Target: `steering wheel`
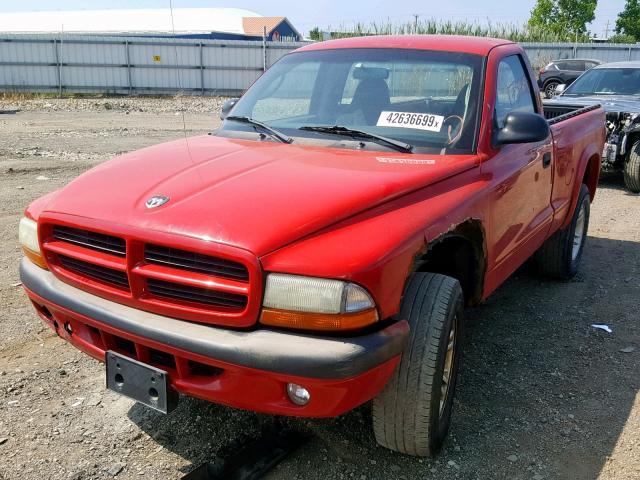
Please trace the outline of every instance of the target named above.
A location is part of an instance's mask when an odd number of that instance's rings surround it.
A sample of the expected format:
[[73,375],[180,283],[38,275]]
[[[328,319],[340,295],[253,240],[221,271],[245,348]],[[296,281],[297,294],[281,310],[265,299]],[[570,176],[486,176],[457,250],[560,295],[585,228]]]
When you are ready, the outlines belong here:
[[464,121],[462,117],[458,115],[450,115],[443,120],[443,126],[447,128],[447,132],[448,138],[447,146],[451,146],[458,141],[462,133]]

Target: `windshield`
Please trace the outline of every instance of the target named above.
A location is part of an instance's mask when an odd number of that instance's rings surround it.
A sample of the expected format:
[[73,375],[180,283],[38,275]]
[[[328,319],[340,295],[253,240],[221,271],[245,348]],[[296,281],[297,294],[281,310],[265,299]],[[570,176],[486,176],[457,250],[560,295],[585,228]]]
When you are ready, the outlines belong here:
[[578,78],[564,93],[565,96],[602,95],[640,95],[640,69],[628,68],[596,68],[588,71]]
[[[294,143],[316,142],[320,139],[350,148],[344,137],[349,136],[353,130],[376,136],[399,141],[412,147],[414,152],[447,153],[472,153],[475,149],[479,94],[482,75],[482,57],[468,54],[417,50],[385,49],[336,49],[294,53],[285,57],[268,70],[242,97],[230,113],[235,117],[246,117],[263,123],[293,138]],[[224,122],[222,129],[223,134],[235,131],[247,132],[255,129],[249,123],[230,120]],[[366,143],[368,149],[387,150],[391,145],[374,138],[353,136],[361,143]],[[346,127],[346,129],[313,129],[308,127],[335,127]]]

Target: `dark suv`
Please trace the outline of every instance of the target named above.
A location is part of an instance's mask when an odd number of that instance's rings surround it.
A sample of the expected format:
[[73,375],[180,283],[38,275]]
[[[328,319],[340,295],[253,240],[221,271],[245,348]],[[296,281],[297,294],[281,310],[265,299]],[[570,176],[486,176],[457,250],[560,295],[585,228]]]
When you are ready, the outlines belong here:
[[587,59],[567,59],[563,60],[557,60],[553,61],[539,71],[538,85],[545,94],[546,98],[552,98],[555,94],[555,90],[558,85],[563,84],[569,85],[585,71],[590,69],[600,64],[600,61]]

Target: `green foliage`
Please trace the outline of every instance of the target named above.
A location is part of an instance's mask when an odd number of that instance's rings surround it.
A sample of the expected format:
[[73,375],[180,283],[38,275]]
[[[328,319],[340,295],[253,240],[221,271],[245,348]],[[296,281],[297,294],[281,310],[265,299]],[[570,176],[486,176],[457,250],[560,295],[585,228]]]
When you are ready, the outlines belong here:
[[636,43],[636,39],[634,36],[625,34],[618,34],[609,38],[608,41],[609,43],[624,44],[634,44]]
[[[358,36],[402,34],[430,34],[475,36],[501,38],[519,42],[575,42],[577,37],[573,34],[552,32],[547,29],[534,27],[528,24],[522,25],[511,23],[493,23],[489,21],[484,23],[463,21],[458,21],[427,19],[429,20],[409,21],[396,23],[388,22],[373,22],[369,24],[358,23],[351,27],[327,28],[322,30],[331,32],[331,38],[341,38]],[[578,41],[588,41],[587,36],[578,36]],[[310,34],[315,30],[320,31],[316,26]]]
[[597,4],[597,0],[538,0],[531,13],[531,16],[528,23],[530,28],[547,30],[561,36],[565,35],[577,37],[582,37],[587,35],[587,25],[595,19],[595,11]]
[[622,34],[633,37],[633,41],[628,43],[633,43],[636,41],[640,41],[640,0],[627,0],[624,10],[619,14],[616,23],[616,31],[618,34]]
[[309,38],[313,40],[318,41],[322,40],[322,33],[318,27],[316,26],[309,31]]

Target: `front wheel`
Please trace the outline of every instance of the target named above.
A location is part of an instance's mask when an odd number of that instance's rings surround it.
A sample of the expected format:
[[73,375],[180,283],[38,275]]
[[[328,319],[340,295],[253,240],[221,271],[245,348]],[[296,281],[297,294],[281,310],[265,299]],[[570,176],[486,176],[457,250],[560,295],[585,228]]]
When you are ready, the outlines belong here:
[[552,277],[562,279],[570,279],[576,274],[580,263],[588,230],[590,211],[590,195],[588,187],[582,183],[580,190],[576,207],[569,225],[553,234],[540,248],[536,253],[535,257],[540,273]]
[[553,98],[555,95],[556,88],[558,87],[559,83],[560,82],[555,81],[551,81],[544,85],[544,91],[546,98]]
[[373,400],[373,422],[375,437],[380,445],[402,453],[417,456],[428,456],[440,450],[449,428],[460,357],[463,321],[463,295],[459,282],[451,277],[430,273],[416,273],[410,282],[402,302],[401,316],[410,322],[410,338],[399,365],[383,391]]
[[626,186],[631,192],[640,193],[640,140],[633,144],[629,153],[629,155],[625,163],[624,174],[624,181]]

